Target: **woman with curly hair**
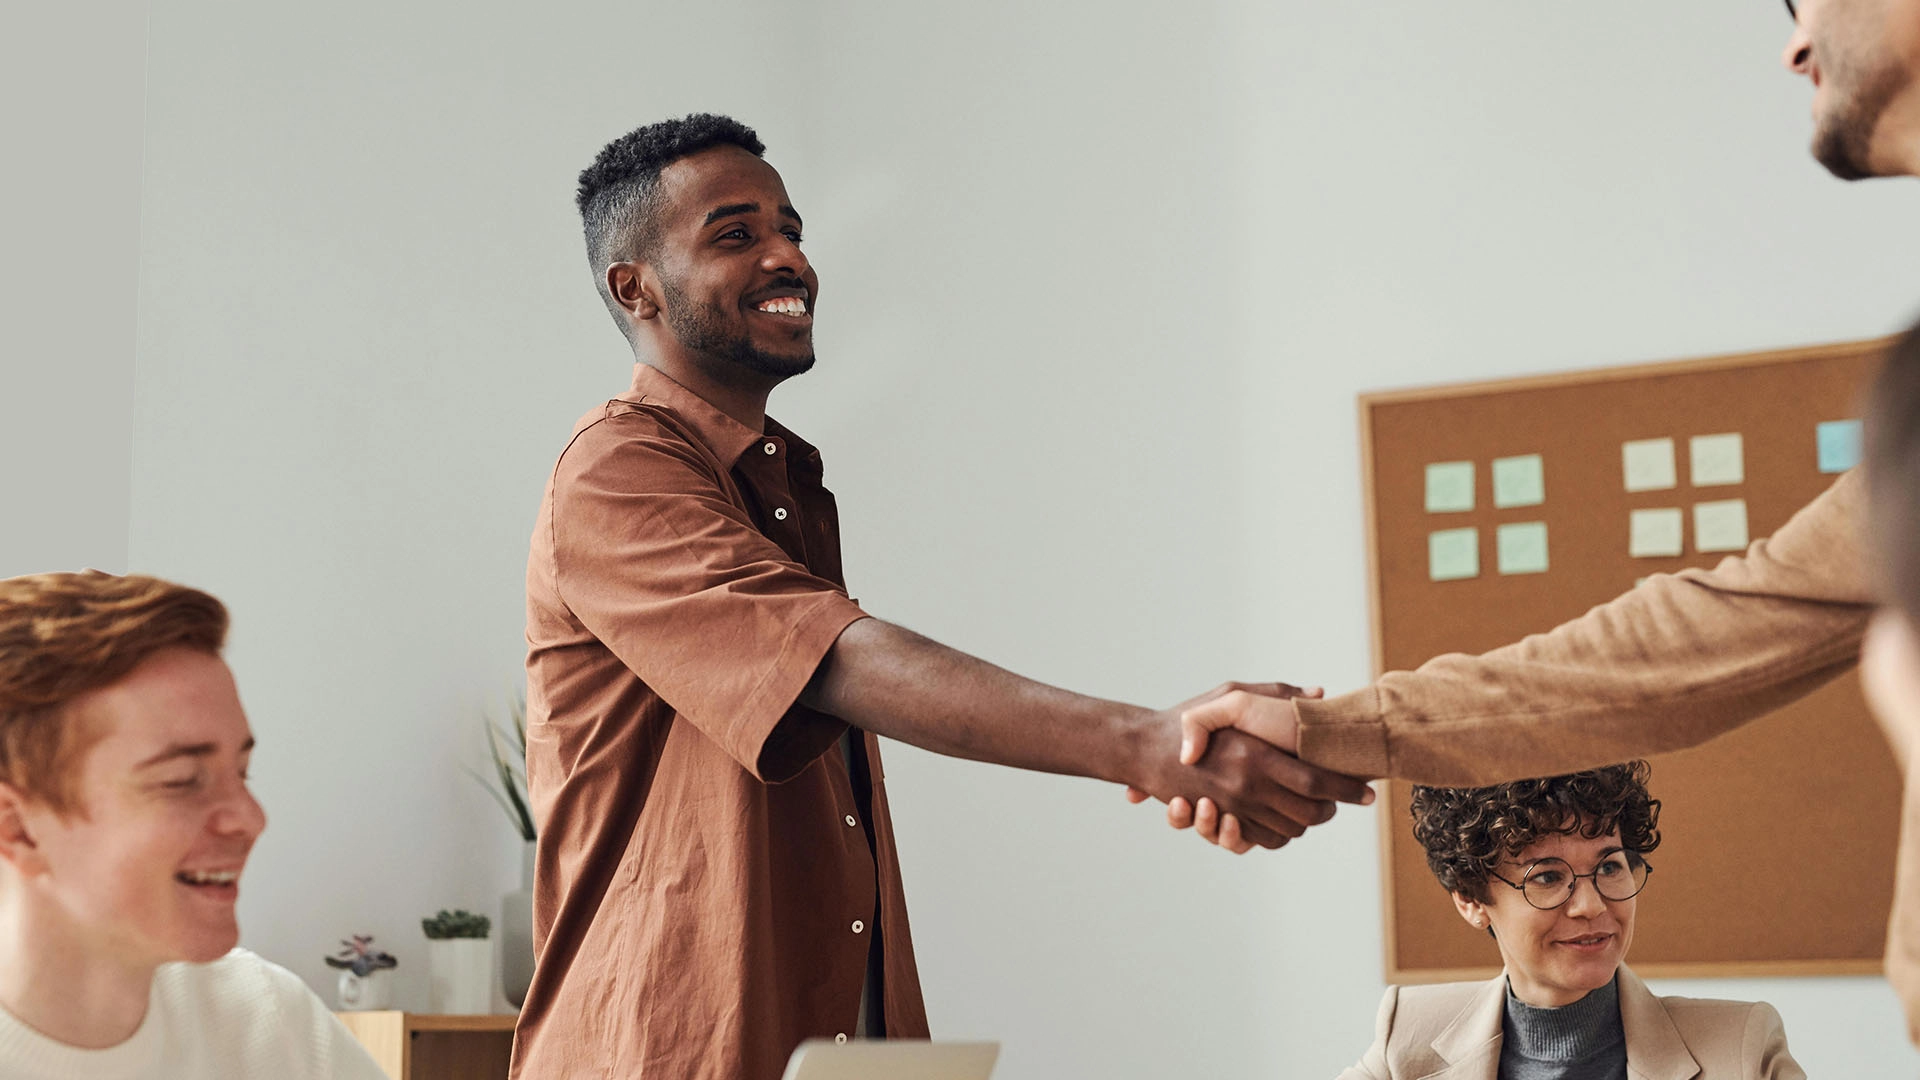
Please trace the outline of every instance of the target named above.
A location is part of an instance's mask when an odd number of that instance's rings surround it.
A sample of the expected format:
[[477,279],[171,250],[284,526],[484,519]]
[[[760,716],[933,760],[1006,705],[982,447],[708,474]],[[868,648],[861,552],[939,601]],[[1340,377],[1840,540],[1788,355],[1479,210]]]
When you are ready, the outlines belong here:
[[1503,973],[1488,982],[1388,988],[1379,1012],[1376,1039],[1359,1064],[1343,1073],[1340,1080],[1664,1080],[1804,1080],[1805,1074],[1788,1052],[1780,1017],[1769,1004],[1655,996],[1625,964],[1639,896],[1653,873],[1646,856],[1659,845],[1659,802],[1647,792],[1648,763],[1638,761],[1566,775],[1473,789],[1413,788],[1413,826],[1431,868],[1468,924],[1493,936],[1503,959]]

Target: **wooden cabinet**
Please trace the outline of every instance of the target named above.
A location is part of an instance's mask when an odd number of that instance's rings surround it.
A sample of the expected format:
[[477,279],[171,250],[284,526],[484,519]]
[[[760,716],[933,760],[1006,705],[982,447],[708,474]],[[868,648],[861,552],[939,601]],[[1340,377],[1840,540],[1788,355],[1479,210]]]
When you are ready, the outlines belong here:
[[516,1015],[436,1015],[389,1011],[337,1012],[338,1018],[363,1045],[393,1080],[503,1080],[507,1077]]

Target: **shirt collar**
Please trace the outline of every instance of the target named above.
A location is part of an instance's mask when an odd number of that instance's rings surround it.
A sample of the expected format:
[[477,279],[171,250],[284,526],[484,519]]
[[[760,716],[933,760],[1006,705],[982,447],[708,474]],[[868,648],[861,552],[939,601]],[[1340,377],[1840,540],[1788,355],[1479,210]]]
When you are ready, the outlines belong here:
[[655,367],[636,362],[630,392],[622,398],[635,403],[649,401],[666,406],[684,418],[722,461],[732,467],[749,451],[770,438],[785,444],[790,459],[817,464],[818,450],[771,417],[766,418],[766,432],[755,432]]

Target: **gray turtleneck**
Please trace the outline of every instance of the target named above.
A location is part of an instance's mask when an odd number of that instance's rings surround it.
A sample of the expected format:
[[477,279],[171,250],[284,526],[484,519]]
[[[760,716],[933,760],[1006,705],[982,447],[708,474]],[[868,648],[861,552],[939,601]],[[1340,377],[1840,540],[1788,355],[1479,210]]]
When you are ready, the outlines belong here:
[[1619,1007],[1617,977],[1573,1004],[1556,1008],[1535,1007],[1520,1001],[1507,987],[1499,1074],[1500,1080],[1627,1080],[1627,1052]]

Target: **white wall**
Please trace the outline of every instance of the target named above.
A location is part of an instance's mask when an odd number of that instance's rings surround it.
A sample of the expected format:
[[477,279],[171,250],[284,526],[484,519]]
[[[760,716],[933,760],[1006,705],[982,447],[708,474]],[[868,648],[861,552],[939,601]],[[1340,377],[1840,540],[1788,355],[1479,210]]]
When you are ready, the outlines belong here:
[[126,570],[131,460],[132,371],[139,241],[138,206],[146,13],[145,0],[113,0],[95,5],[39,4],[8,12],[9,50],[0,70],[0,130],[7,131],[8,164],[0,181],[0,318],[7,330],[0,359],[0,576],[87,567]]
[[[1361,390],[1879,334],[1899,325],[1915,302],[1902,238],[1920,209],[1911,183],[1843,188],[1805,158],[1805,92],[1772,65],[1788,27],[1781,12],[1723,0],[1638,20],[1611,9],[1401,1],[1356,5],[729,5],[346,3],[301,9],[183,0],[153,16],[140,254],[141,300],[132,434],[131,565],[212,588],[235,607],[233,659],[262,744],[256,783],[273,819],[242,899],[249,943],[325,986],[319,955],[340,934],[369,929],[403,955],[403,1000],[424,1004],[417,917],[443,905],[490,909],[515,876],[514,846],[496,810],[456,766],[480,761],[476,715],[518,671],[523,553],[541,481],[575,416],[625,385],[623,347],[591,292],[570,207],[572,177],[602,142],[636,123],[701,107],[730,111],[759,126],[803,213],[824,286],[819,370],[776,395],[774,412],[821,444],[843,509],[850,582],[868,608],[1024,672],[1094,693],[1165,705],[1231,675],[1359,684],[1368,670],[1353,398]],[[922,969],[937,1032],[1005,1039],[1003,1077],[1329,1076],[1364,1048],[1380,986],[1374,820],[1354,810],[1281,854],[1235,860],[1167,830],[1105,786],[954,763],[898,746],[888,762]],[[1775,999],[1814,1075],[1888,1075],[1915,1065],[1885,985],[1861,979],[1715,983],[1711,992]]]

